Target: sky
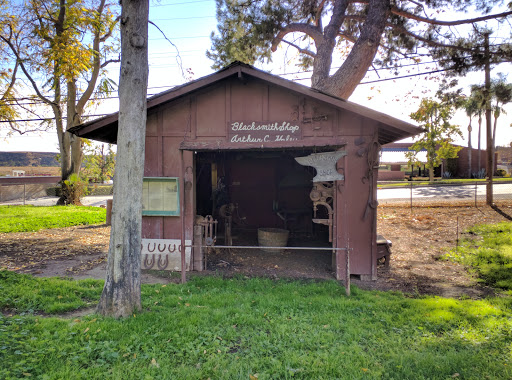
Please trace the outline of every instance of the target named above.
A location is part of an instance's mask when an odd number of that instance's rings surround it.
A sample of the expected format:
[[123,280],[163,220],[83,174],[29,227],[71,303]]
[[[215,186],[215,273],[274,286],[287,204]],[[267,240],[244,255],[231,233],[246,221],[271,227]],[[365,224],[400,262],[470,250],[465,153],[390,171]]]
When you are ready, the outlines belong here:
[[[171,44],[155,26],[149,24],[149,70],[148,97],[194,79],[213,73],[212,63],[204,53],[211,47],[210,34],[216,30],[215,0],[151,0],[149,17],[173,43]],[[371,71],[348,100],[413,123],[409,117],[410,113],[416,110],[422,97],[433,96],[439,85],[434,75],[423,75],[400,79],[394,79],[390,71],[379,71],[378,75]],[[5,129],[0,131],[0,151],[25,151],[58,152],[56,133],[52,131],[6,137]],[[273,63],[255,66],[308,86],[310,73],[299,73],[297,66],[284,64],[291,56],[278,53],[273,57]],[[499,119],[497,137],[498,145],[509,145],[512,140],[512,106],[508,105],[508,112]],[[118,108],[118,99],[110,99],[88,112],[95,115],[116,112]],[[464,138],[455,140],[457,144],[467,146],[467,129],[468,119],[462,112],[458,112],[452,123],[462,127]],[[434,66],[427,60],[419,65],[404,69],[400,75],[410,75],[433,70]],[[472,73],[466,78],[460,78],[466,84],[483,83],[483,73]],[[119,64],[111,64],[108,69],[110,77],[118,83]],[[499,72],[511,71],[510,65],[501,65],[493,70],[493,77]],[[477,128],[474,122],[472,139],[475,147]],[[177,52],[186,75],[179,69]],[[485,137],[481,145],[485,148]]]

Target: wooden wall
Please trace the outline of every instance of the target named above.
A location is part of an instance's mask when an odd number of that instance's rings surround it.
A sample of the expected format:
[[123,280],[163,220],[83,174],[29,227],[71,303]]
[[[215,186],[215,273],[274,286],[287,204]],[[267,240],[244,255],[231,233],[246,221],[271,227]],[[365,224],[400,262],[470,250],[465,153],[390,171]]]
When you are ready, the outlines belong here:
[[[301,137],[295,142],[298,149],[305,142],[312,144],[318,140],[320,146],[325,144],[326,138],[346,141],[345,149],[349,154],[338,162],[339,171],[345,175],[345,180],[337,182],[336,247],[350,247],[350,273],[372,276],[376,274],[374,266],[376,223],[376,208],[367,207],[370,195],[375,199],[377,171],[369,167],[368,152],[374,154],[377,148],[372,142],[376,137],[377,123],[355,114],[323,103],[317,100],[259,80],[250,78],[242,79],[230,78],[152,110],[148,115],[145,162],[145,176],[157,177],[164,176],[179,177],[181,173],[180,144],[185,140],[211,144],[227,143],[231,149],[247,149],[243,143],[230,143],[230,125],[234,122],[288,122],[301,127]],[[180,217],[161,217],[149,216],[143,218],[143,238],[179,238],[181,231]],[[194,193],[195,153],[191,151],[184,151],[184,165],[186,172],[186,239],[192,239],[193,217],[195,213]],[[266,144],[262,143],[260,149],[265,150]]]

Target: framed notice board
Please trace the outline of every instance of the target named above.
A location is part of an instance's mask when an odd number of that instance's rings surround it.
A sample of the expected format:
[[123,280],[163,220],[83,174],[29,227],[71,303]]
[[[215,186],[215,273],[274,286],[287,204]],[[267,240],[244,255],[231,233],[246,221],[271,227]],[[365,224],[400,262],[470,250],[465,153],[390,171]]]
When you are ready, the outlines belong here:
[[179,182],[177,177],[145,177],[143,180],[143,188],[142,215],[147,216],[176,216],[180,215],[179,198]]

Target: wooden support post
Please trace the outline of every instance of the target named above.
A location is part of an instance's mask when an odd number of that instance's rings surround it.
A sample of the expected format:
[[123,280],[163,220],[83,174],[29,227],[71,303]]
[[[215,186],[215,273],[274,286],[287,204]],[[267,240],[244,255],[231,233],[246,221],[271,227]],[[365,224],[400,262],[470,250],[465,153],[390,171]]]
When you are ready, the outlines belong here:
[[185,177],[184,163],[183,150],[180,150],[180,176],[179,180],[180,184],[179,192],[180,202],[180,207],[181,229],[181,281],[183,284],[186,283],[186,260],[185,231],[185,198],[184,194],[185,190],[185,184],[184,175]]
[[111,225],[112,213],[112,208],[113,200],[107,200],[106,203],[106,225],[109,226]]
[[204,227],[200,225],[194,225],[194,235],[193,260],[194,266],[193,264],[193,269],[199,271],[203,271],[205,268],[204,247],[203,249],[204,243]]
[[349,254],[349,249],[344,250],[336,250],[336,278],[338,281],[342,281],[345,287],[346,295],[350,297],[350,277]]

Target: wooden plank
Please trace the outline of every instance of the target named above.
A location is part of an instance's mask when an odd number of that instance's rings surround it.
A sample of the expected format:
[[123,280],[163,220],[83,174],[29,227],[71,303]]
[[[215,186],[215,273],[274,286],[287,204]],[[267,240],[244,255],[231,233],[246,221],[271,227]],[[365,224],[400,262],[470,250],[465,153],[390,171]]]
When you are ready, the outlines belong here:
[[270,149],[290,149],[318,147],[324,148],[327,147],[339,147],[347,145],[347,140],[343,138],[321,137],[323,138],[318,138],[299,141],[279,141],[256,143],[247,143],[239,144],[226,141],[183,141],[180,145],[180,150],[208,151],[209,150],[247,150]]

